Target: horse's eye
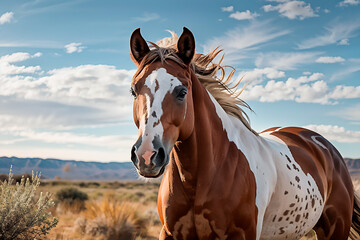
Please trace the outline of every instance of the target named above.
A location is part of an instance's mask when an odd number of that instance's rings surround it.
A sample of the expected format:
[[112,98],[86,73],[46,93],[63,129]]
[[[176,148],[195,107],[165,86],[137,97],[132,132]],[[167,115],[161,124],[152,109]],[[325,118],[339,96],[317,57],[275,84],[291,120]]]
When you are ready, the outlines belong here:
[[187,90],[186,89],[182,89],[177,95],[177,99],[183,101],[187,93]]
[[137,96],[133,88],[131,86],[130,91],[131,94],[135,99]]

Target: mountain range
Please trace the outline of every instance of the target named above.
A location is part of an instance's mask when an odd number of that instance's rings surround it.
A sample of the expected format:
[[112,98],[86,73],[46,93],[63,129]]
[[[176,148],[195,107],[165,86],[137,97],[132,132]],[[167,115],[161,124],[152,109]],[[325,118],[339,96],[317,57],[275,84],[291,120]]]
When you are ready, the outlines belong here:
[[[106,163],[100,162],[93,162],[55,159],[29,158],[5,157],[0,157],[0,173],[8,173],[11,165],[14,174],[21,174],[35,172],[41,172],[43,179],[56,179],[79,180],[101,180],[105,181],[114,180],[134,180],[138,179],[138,175],[132,162],[110,162]],[[345,158],[345,162],[347,165],[350,173],[353,178],[360,178],[360,159]]]
[[9,173],[10,166],[12,166],[12,170],[14,174],[21,174],[34,172],[41,172],[42,178],[45,179],[56,179],[79,180],[133,180],[138,179],[138,175],[132,162],[107,162],[109,163],[67,160],[53,159],[31,158],[4,157],[0,157],[0,173]]

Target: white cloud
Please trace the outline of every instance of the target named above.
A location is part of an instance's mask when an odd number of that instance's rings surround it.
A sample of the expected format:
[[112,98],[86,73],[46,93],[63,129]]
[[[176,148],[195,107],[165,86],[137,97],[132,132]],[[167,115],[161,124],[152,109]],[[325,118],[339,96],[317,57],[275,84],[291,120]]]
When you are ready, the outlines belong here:
[[280,81],[270,80],[264,85],[248,85],[241,95],[241,98],[245,100],[258,100],[262,102],[272,102],[285,100],[289,100],[298,102],[302,102],[326,104],[336,104],[338,99],[347,99],[354,98],[352,99],[360,98],[360,87],[339,85],[332,89],[331,90],[324,80],[320,80],[325,76],[321,73],[313,73],[312,75],[306,76],[302,76],[296,79],[294,78],[289,78],[285,81]]
[[286,53],[278,52],[267,52],[269,53],[262,54],[262,53],[257,57],[255,61],[255,65],[258,67],[271,67],[277,69],[286,70],[290,70],[297,69],[300,65],[309,63],[310,62],[314,62],[316,57],[322,53],[318,52],[290,52]]
[[[0,57],[0,101],[0,114],[15,114],[21,118],[32,118],[31,114],[26,115],[28,111],[27,109],[32,109],[34,116],[45,119],[50,118],[57,125],[67,126],[85,124],[91,125],[95,124],[105,124],[117,121],[128,121],[131,119],[132,103],[132,99],[129,93],[129,88],[131,80],[135,70],[125,70],[117,69],[113,66],[105,65],[82,65],[74,67],[54,69],[40,75],[36,74],[40,72],[40,66],[16,66],[11,63],[19,62],[34,57],[40,57],[40,52],[33,55],[27,53],[14,53]],[[36,75],[28,76],[29,72]],[[12,112],[5,113],[5,109]]]
[[277,5],[273,5],[269,4],[270,5],[264,5],[263,8],[265,12],[275,11],[279,11],[280,15],[286,17],[290,19],[298,19],[302,20],[306,18],[313,17],[317,17],[318,15],[314,13],[314,11],[311,7],[310,3],[308,4],[307,4],[303,1],[278,1],[281,2]]
[[330,11],[331,10],[327,9],[322,10],[326,13],[330,13]]
[[335,125],[306,125],[308,126],[303,126],[320,134],[327,139],[327,140],[340,142],[345,143],[356,143],[360,142],[360,131],[355,131],[347,130],[343,127]]
[[360,124],[360,104],[356,104],[351,106],[350,106],[337,111],[331,113],[331,115],[335,116],[348,120],[355,121],[356,124]]
[[346,7],[351,5],[355,6],[353,5],[358,5],[360,2],[359,0],[343,0],[345,1],[341,1],[339,4],[339,6]]
[[220,9],[224,12],[230,12],[234,11],[234,7],[233,6],[229,6],[227,7],[223,7]]
[[213,38],[207,42],[204,46],[204,52],[208,52],[214,49],[219,46],[223,49],[226,54],[226,58],[227,64],[234,63],[238,62],[238,60],[245,57],[244,52],[252,50],[260,47],[261,45],[281,36],[287,35],[290,31],[286,30],[282,30],[276,27],[268,21],[263,22],[253,21],[246,27],[242,28],[237,27],[228,31],[222,36]]
[[349,39],[345,38],[346,39],[342,39],[336,44],[339,45],[349,45]]
[[231,16],[228,17],[236,19],[237,20],[248,20],[253,19],[259,16],[259,14],[255,13],[257,12],[252,13],[248,10],[247,10],[243,12],[241,12],[237,11],[229,15]]
[[65,51],[70,54],[76,52],[80,53],[81,52],[87,47],[83,46],[82,47],[82,43],[78,43],[75,42],[68,44],[63,47],[67,50]]
[[330,94],[329,92],[329,97],[333,99],[343,99],[360,98],[360,86],[349,86],[339,85],[335,87],[335,88]]
[[285,77],[285,73],[282,71],[278,71],[277,69],[271,68],[265,68],[259,69],[261,68],[256,68],[250,71],[243,71],[238,74],[239,78],[243,77],[242,83],[246,83],[252,85],[260,83],[266,78],[271,79],[275,79]]
[[348,39],[357,36],[359,31],[360,25],[360,21],[355,20],[350,22],[336,22],[325,28],[326,32],[313,38],[307,39],[301,42],[297,45],[299,49],[307,49],[322,46],[333,44],[337,43],[341,45],[348,45]]
[[156,13],[144,13],[143,16],[134,18],[136,21],[147,22],[159,19],[160,17],[161,16]]
[[3,14],[0,17],[0,25],[7,23],[10,23],[13,19],[14,13],[12,12],[7,12]]
[[322,57],[320,57],[317,59],[316,60],[317,63],[334,63],[343,62],[346,60],[339,56],[335,57],[325,56]]
[[332,81],[340,79],[342,79],[348,75],[352,74],[356,72],[360,71],[360,58],[356,59],[348,59],[344,67],[337,71],[331,76],[330,80]]
[[12,63],[16,63],[24,61],[28,59],[33,58],[40,57],[42,54],[39,52],[32,55],[28,53],[22,52],[18,52],[16,53],[10,54],[0,57],[0,76],[16,74],[22,74],[26,73],[31,74],[38,72],[41,70],[41,66],[31,66],[27,67],[23,66],[17,66]]

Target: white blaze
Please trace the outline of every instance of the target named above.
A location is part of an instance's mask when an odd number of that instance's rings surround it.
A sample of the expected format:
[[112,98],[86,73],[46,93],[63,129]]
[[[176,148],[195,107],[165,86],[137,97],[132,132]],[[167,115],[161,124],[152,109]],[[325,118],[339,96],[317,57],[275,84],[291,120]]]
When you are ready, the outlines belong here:
[[[165,68],[160,68],[155,70],[146,78],[145,82],[145,86],[149,88],[153,98],[151,103],[151,97],[147,94],[145,94],[146,99],[146,103],[147,113],[141,118],[140,129],[142,132],[142,141],[143,143],[140,148],[149,146],[153,147],[152,144],[153,139],[157,136],[162,140],[163,134],[163,127],[160,121],[162,114],[163,114],[162,103],[167,93],[172,93],[175,87],[182,85],[179,79],[172,75],[167,72]],[[146,115],[146,114],[148,118],[146,123]],[[158,123],[155,127],[154,123]]]

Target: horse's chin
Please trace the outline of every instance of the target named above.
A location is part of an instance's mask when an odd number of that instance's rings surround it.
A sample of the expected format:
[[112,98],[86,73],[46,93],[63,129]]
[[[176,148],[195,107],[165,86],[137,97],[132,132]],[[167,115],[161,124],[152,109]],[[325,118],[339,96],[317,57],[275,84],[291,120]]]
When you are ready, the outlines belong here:
[[146,178],[157,178],[161,176],[164,173],[166,166],[165,164],[164,166],[162,166],[158,172],[141,172],[138,170],[139,175]]

